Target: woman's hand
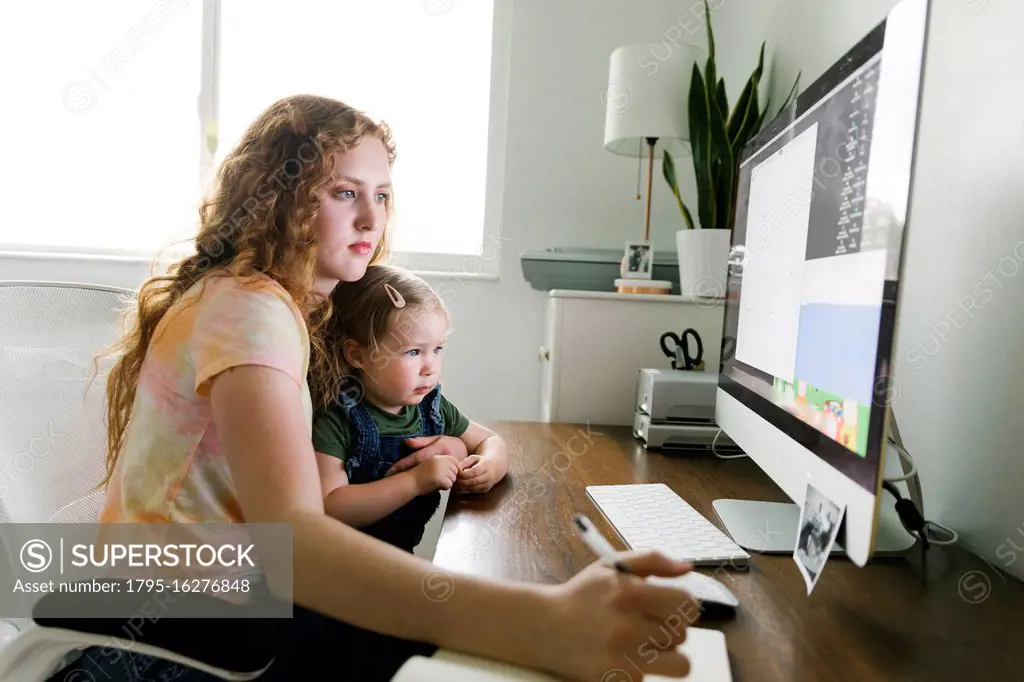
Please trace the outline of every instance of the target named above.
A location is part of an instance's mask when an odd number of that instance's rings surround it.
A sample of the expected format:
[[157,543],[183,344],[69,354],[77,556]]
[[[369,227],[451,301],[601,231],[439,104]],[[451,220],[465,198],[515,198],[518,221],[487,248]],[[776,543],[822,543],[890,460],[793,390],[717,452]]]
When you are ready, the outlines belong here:
[[436,455],[449,456],[460,462],[467,457],[467,446],[460,438],[449,436],[422,436],[404,440],[406,444],[416,452],[403,458],[397,462],[386,472],[386,476],[413,468],[427,459]]
[[627,680],[638,668],[645,674],[682,677],[689,673],[690,664],[686,656],[675,649],[686,639],[686,630],[698,617],[700,610],[696,601],[682,589],[650,584],[641,578],[652,575],[674,577],[687,573],[692,568],[687,564],[672,560],[657,552],[627,552],[618,557],[634,574],[627,575],[595,562],[563,584],[551,587],[551,608],[537,620],[542,633],[542,665],[548,670],[574,680],[600,682]]

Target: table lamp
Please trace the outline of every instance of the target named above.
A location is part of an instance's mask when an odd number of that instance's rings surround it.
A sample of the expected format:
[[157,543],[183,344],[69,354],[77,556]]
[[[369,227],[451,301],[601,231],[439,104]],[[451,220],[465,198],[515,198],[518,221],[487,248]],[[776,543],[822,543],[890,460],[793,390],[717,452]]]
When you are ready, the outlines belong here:
[[[646,201],[643,245],[626,244],[626,258],[631,264],[642,262],[646,268],[636,272],[629,266],[623,273],[625,278],[649,279],[653,270],[653,252],[650,247],[651,204],[655,158],[661,158],[666,150],[675,156],[690,154],[689,138],[688,100],[693,64],[708,55],[702,48],[683,43],[656,42],[618,47],[611,55],[608,82],[604,98],[606,112],[604,148],[618,155],[636,157],[639,162],[646,150],[648,163]],[[641,259],[630,253],[630,248],[646,248]],[[639,185],[636,198],[640,200]]]

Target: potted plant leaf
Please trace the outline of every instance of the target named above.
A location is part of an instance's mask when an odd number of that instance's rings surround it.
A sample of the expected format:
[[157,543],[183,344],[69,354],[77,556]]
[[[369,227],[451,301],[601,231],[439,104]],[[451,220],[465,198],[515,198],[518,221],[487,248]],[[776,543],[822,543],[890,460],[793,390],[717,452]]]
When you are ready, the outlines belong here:
[[[759,105],[758,93],[764,70],[765,43],[762,42],[758,64],[746,83],[734,106],[730,111],[724,78],[718,77],[715,58],[715,45],[708,1],[704,0],[708,50],[708,58],[703,72],[694,62],[688,100],[690,145],[697,190],[697,223],[681,197],[674,160],[667,151],[663,157],[663,176],[674,194],[686,226],[676,234],[680,274],[680,285],[682,294],[721,298],[725,296],[725,276],[735,204],[735,186],[739,156],[746,143],[761,129],[770,107],[767,100],[763,109]],[[797,92],[800,77],[799,73],[779,112],[787,108]]]

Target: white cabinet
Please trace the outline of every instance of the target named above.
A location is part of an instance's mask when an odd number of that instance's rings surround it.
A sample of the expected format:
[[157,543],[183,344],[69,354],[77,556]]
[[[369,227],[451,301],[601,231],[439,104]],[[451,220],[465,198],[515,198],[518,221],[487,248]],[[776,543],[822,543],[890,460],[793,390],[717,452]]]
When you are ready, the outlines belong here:
[[721,301],[701,300],[685,296],[620,294],[608,292],[552,290],[546,302],[544,340],[539,352],[542,369],[541,392],[541,413],[543,421],[616,425],[632,425],[638,371],[643,368],[671,368],[670,359],[663,354],[659,344],[660,335],[668,330],[679,334],[688,327],[697,331],[703,343],[705,371],[718,372],[724,307]]

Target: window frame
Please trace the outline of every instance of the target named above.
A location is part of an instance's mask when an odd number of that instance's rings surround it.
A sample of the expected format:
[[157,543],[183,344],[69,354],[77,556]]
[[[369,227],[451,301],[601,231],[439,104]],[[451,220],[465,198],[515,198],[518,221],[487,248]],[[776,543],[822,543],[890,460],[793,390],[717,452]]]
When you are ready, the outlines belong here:
[[[499,280],[501,253],[509,239],[501,234],[507,134],[507,121],[513,0],[493,0],[490,87],[488,113],[488,143],[483,224],[477,253],[464,254],[393,251],[391,260],[421,275],[465,279]],[[219,105],[221,30],[221,0],[203,0],[202,19],[200,92],[198,98],[200,164],[197,170],[197,189],[203,191],[203,178],[211,177],[217,147],[210,148],[208,138],[212,135],[215,145]],[[112,248],[62,247],[35,245],[28,243],[0,243],[0,257],[55,260],[70,259],[95,262],[150,263],[157,259],[168,264],[190,250],[168,245],[145,251]]]

